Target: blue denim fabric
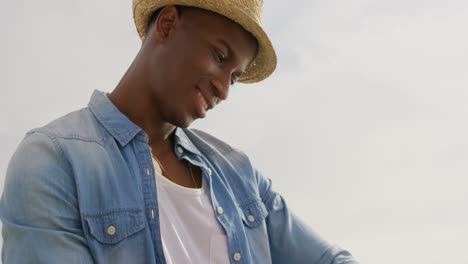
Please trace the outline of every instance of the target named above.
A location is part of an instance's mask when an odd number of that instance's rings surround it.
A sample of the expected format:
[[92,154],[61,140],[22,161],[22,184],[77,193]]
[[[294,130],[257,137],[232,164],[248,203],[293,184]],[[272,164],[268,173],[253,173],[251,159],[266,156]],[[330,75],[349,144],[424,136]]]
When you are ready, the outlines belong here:
[[[9,163],[4,190],[0,203],[0,214],[3,225],[2,233],[4,240],[2,258],[4,264],[47,263],[81,263],[165,263],[160,235],[156,186],[147,135],[116,108],[103,92],[94,91],[88,107],[66,115],[41,128],[31,130],[21,143]],[[200,167],[211,191],[212,204],[217,218],[227,233],[231,263],[331,263],[357,263],[348,252],[323,240],[292,213],[282,197],[272,189],[271,181],[254,168],[246,155],[203,131],[177,128],[174,149],[179,159],[185,159]],[[218,213],[217,207],[222,207],[223,214]]]

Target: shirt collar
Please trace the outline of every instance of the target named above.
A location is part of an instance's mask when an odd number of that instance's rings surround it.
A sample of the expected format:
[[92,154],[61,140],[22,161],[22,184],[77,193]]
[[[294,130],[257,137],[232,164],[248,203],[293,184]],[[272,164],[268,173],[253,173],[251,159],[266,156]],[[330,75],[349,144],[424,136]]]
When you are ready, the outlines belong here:
[[202,154],[199,151],[192,142],[187,135],[185,129],[179,128],[177,126],[175,133],[174,141],[175,145],[174,147],[176,147],[179,145],[185,149],[195,154],[200,155]]
[[[105,93],[101,91],[95,90],[94,91],[88,104],[89,108],[96,118],[123,147],[130,142],[135,136],[141,132],[144,137],[144,141],[148,142],[148,138],[145,132],[140,127],[135,124],[126,116],[113,104]],[[175,149],[179,146],[197,155],[202,155],[193,144],[183,129],[177,127],[175,131],[174,144]]]
[[[135,124],[126,116],[118,110],[118,108],[113,104],[105,93],[101,91],[95,90],[94,91],[88,104],[89,108],[96,118],[123,147],[134,138],[140,131],[144,132],[140,127]],[[145,139],[147,142],[147,137],[145,133]]]

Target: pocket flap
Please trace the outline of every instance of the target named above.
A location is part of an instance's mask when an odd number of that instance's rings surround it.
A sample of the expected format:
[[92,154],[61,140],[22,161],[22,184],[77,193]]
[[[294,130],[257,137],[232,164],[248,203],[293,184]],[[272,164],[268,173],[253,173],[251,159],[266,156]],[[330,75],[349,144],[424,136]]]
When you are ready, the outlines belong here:
[[141,209],[120,209],[118,210],[111,210],[102,212],[83,214],[84,219],[88,226],[89,234],[101,243],[110,244],[114,244],[141,230],[145,227],[144,215]]
[[241,206],[240,205],[241,215],[242,219],[245,224],[246,225],[250,227],[255,227],[261,224],[267,216],[268,214],[267,210],[263,202],[259,199],[254,201]]

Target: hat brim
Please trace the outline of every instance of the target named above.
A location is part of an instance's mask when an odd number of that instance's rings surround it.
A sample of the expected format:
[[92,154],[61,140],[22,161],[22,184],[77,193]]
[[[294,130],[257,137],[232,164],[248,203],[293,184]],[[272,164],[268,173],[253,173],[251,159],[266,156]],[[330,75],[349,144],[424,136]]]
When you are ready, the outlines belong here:
[[141,3],[134,4],[133,9],[134,18],[138,33],[141,39],[144,40],[148,26],[150,18],[154,11],[162,7],[170,5],[176,5],[196,7],[208,10],[222,15],[236,22],[253,35],[257,40],[259,46],[257,55],[247,68],[244,74],[239,78],[239,82],[246,83],[253,83],[261,81],[270,76],[275,69],[277,64],[277,59],[275,51],[270,40],[265,32],[261,27],[256,19],[250,16],[240,7],[230,4],[230,1],[208,1],[174,0],[161,0],[146,4]]

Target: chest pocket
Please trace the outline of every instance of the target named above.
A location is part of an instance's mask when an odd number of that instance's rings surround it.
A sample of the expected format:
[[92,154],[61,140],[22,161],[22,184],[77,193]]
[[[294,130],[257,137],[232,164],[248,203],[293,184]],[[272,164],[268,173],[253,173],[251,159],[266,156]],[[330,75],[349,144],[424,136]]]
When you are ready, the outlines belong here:
[[240,215],[245,228],[244,228],[246,236],[248,241],[253,263],[271,263],[271,258],[268,235],[266,224],[266,219],[268,215],[268,212],[264,204],[259,197],[253,201],[238,207],[240,210]]
[[145,247],[143,246],[146,241],[145,232],[141,232],[145,227],[145,217],[141,209],[119,209],[117,210],[108,210],[100,212],[83,214],[84,232],[88,241],[88,245],[97,263],[145,263],[140,258],[145,255],[142,251]]
[[241,217],[245,225],[251,228],[256,227],[263,223],[268,214],[267,210],[265,206],[262,201],[258,198],[252,202],[246,204],[242,206],[240,206],[240,211]]

